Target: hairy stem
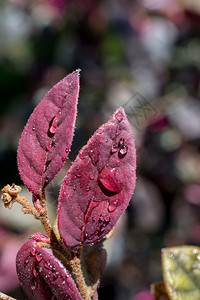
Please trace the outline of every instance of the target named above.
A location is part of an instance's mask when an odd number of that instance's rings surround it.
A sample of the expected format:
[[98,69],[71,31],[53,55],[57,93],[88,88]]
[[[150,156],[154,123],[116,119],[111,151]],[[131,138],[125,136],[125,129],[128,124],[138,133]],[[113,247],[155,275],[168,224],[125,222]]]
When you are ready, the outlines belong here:
[[56,246],[53,250],[55,256],[62,261],[63,264],[68,270],[71,274],[83,299],[85,300],[89,300],[91,299],[89,295],[88,289],[86,284],[85,281],[81,267],[81,257],[82,247],[78,250],[77,254],[74,255],[70,252],[63,246],[62,246],[60,242],[59,244],[55,245]]
[[31,214],[37,219],[41,218],[40,217],[40,214],[35,208],[30,205],[25,197],[20,197],[18,194],[15,198],[16,203],[17,202],[23,206],[22,211],[27,214]]
[[17,300],[1,292],[0,293],[0,300]]

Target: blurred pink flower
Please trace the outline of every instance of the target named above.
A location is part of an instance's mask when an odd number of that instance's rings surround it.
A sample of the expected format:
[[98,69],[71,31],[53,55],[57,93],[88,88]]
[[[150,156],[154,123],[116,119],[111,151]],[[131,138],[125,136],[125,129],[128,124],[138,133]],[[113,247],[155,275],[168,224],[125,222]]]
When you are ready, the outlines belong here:
[[8,232],[4,229],[0,227],[0,291],[6,293],[10,292],[14,289],[19,285],[19,281],[17,276],[15,262],[17,253],[21,244],[21,237],[19,237],[11,236],[9,232]]
[[155,300],[154,296],[152,295],[150,291],[146,290],[148,291],[143,291],[134,296],[132,300]]

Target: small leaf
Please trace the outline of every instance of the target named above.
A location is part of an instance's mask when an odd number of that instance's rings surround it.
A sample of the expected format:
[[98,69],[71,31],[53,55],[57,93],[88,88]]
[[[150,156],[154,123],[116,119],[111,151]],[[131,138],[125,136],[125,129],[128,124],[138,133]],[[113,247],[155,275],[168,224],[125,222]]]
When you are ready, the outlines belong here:
[[66,299],[77,300],[83,300],[77,288],[75,283],[70,274],[65,268],[59,260],[49,253],[44,248],[40,248],[35,241],[31,240],[23,245],[19,251],[17,255],[16,262],[17,273],[21,284],[25,292],[30,299],[40,299],[44,300],[55,299],[62,300]]
[[106,251],[103,247],[103,242],[101,241],[91,246],[85,246],[83,247],[82,260],[82,269],[84,273],[87,286],[90,291],[90,295],[94,295],[97,291],[97,289],[99,285],[100,277],[106,265],[107,255]]
[[18,152],[18,164],[19,172],[23,181],[30,191],[38,197],[41,188],[45,188],[55,176],[61,168],[69,152],[73,138],[79,90],[79,69],[66,77],[52,88],[37,106],[31,115],[23,131],[19,145]]
[[35,233],[29,237],[37,242],[44,242],[42,243],[50,244],[51,240],[50,238],[45,236],[44,234],[40,233]]
[[200,300],[200,248],[193,246],[181,246],[177,247],[167,248],[162,251],[162,263],[164,279],[165,285],[169,295],[170,299],[175,300]]
[[113,227],[126,208],[129,202],[135,186],[136,153],[131,128],[129,123],[122,108],[119,108],[113,115],[107,123],[100,127],[88,142],[88,144],[82,148],[73,164],[67,174],[62,185],[60,194],[58,210],[58,227],[61,239],[66,246],[70,248],[77,248],[82,244],[90,244],[98,241],[104,237]]

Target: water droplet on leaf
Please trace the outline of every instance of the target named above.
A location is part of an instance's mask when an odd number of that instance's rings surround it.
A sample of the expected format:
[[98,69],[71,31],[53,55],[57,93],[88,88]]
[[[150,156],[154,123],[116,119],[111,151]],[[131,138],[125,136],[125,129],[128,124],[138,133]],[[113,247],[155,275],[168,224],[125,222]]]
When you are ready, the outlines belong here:
[[41,255],[40,255],[36,253],[36,255],[35,256],[37,261],[40,262],[42,259]]
[[51,265],[45,262],[44,266],[45,266],[46,269],[52,270],[53,268]]
[[35,281],[34,282],[31,287],[32,290],[36,290],[37,285]]
[[51,134],[55,134],[56,131],[58,126],[58,123],[60,119],[60,115],[61,111],[59,110],[58,112],[54,117],[51,123],[49,130]]
[[51,147],[51,144],[49,142],[46,146],[47,151],[49,151]]
[[113,154],[117,152],[118,151],[118,147],[117,144],[113,144],[111,148],[111,154]]
[[114,212],[116,210],[118,203],[118,201],[116,200],[114,201],[109,203],[108,210],[110,213]]
[[99,151],[95,149],[91,150],[91,152],[90,150],[89,155],[91,159],[93,164],[95,165],[99,160]]
[[102,215],[100,215],[99,219],[99,223],[102,223],[104,220],[104,216]]
[[48,175],[45,181],[47,184],[50,182],[50,177]]
[[120,138],[118,145],[119,148],[121,146],[124,145],[125,140],[123,139],[125,138]]
[[98,234],[99,235],[101,235],[105,230],[105,228],[100,228]]
[[34,261],[33,268],[33,274],[36,278],[38,276],[39,272],[37,270],[36,272],[35,263]]
[[53,278],[55,281],[58,277],[58,274],[57,273],[53,273]]
[[125,157],[128,151],[128,146],[124,145],[122,145],[119,150],[118,154],[119,158],[121,158]]
[[79,172],[75,172],[75,176],[79,178],[82,177],[81,173]]
[[117,180],[115,176],[115,168],[111,168],[105,167],[101,172],[98,177],[99,180],[103,186],[105,188],[109,191],[113,192],[114,193],[118,193],[120,192],[122,188],[120,183]]
[[25,260],[26,265],[29,261],[30,257],[31,256],[27,256]]
[[121,122],[123,118],[123,114],[119,111],[115,114],[116,119],[120,122]]
[[35,256],[35,248],[33,248],[30,252],[32,256]]
[[36,131],[34,130],[36,129],[34,125],[32,128],[33,131]]

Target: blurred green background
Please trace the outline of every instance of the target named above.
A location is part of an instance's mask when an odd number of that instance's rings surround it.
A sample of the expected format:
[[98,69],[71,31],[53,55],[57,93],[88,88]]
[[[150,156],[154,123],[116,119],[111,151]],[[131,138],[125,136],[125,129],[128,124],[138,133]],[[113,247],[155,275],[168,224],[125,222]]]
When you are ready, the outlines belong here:
[[[0,158],[0,187],[13,182],[22,185],[17,169],[16,157],[17,147],[21,132],[31,112],[52,85],[77,68],[81,68],[81,86],[75,136],[69,158],[64,167],[48,189],[48,202],[51,221],[55,218],[58,193],[63,178],[79,150],[98,127],[109,118],[116,108],[123,106],[131,123],[137,150],[137,185],[129,206],[116,228],[114,235],[106,244],[108,252],[108,264],[102,278],[99,290],[99,300],[153,300],[148,291],[151,283],[162,280],[160,253],[163,247],[187,244],[200,245],[200,56],[200,2],[196,0],[114,0],[28,0],[0,0],[0,7]],[[20,207],[16,204],[10,212],[0,205],[0,290],[20,300],[27,299],[19,285],[15,269],[15,260],[16,252],[31,233],[41,230],[39,223],[20,213]],[[31,200],[31,196],[24,186],[22,194]]]

